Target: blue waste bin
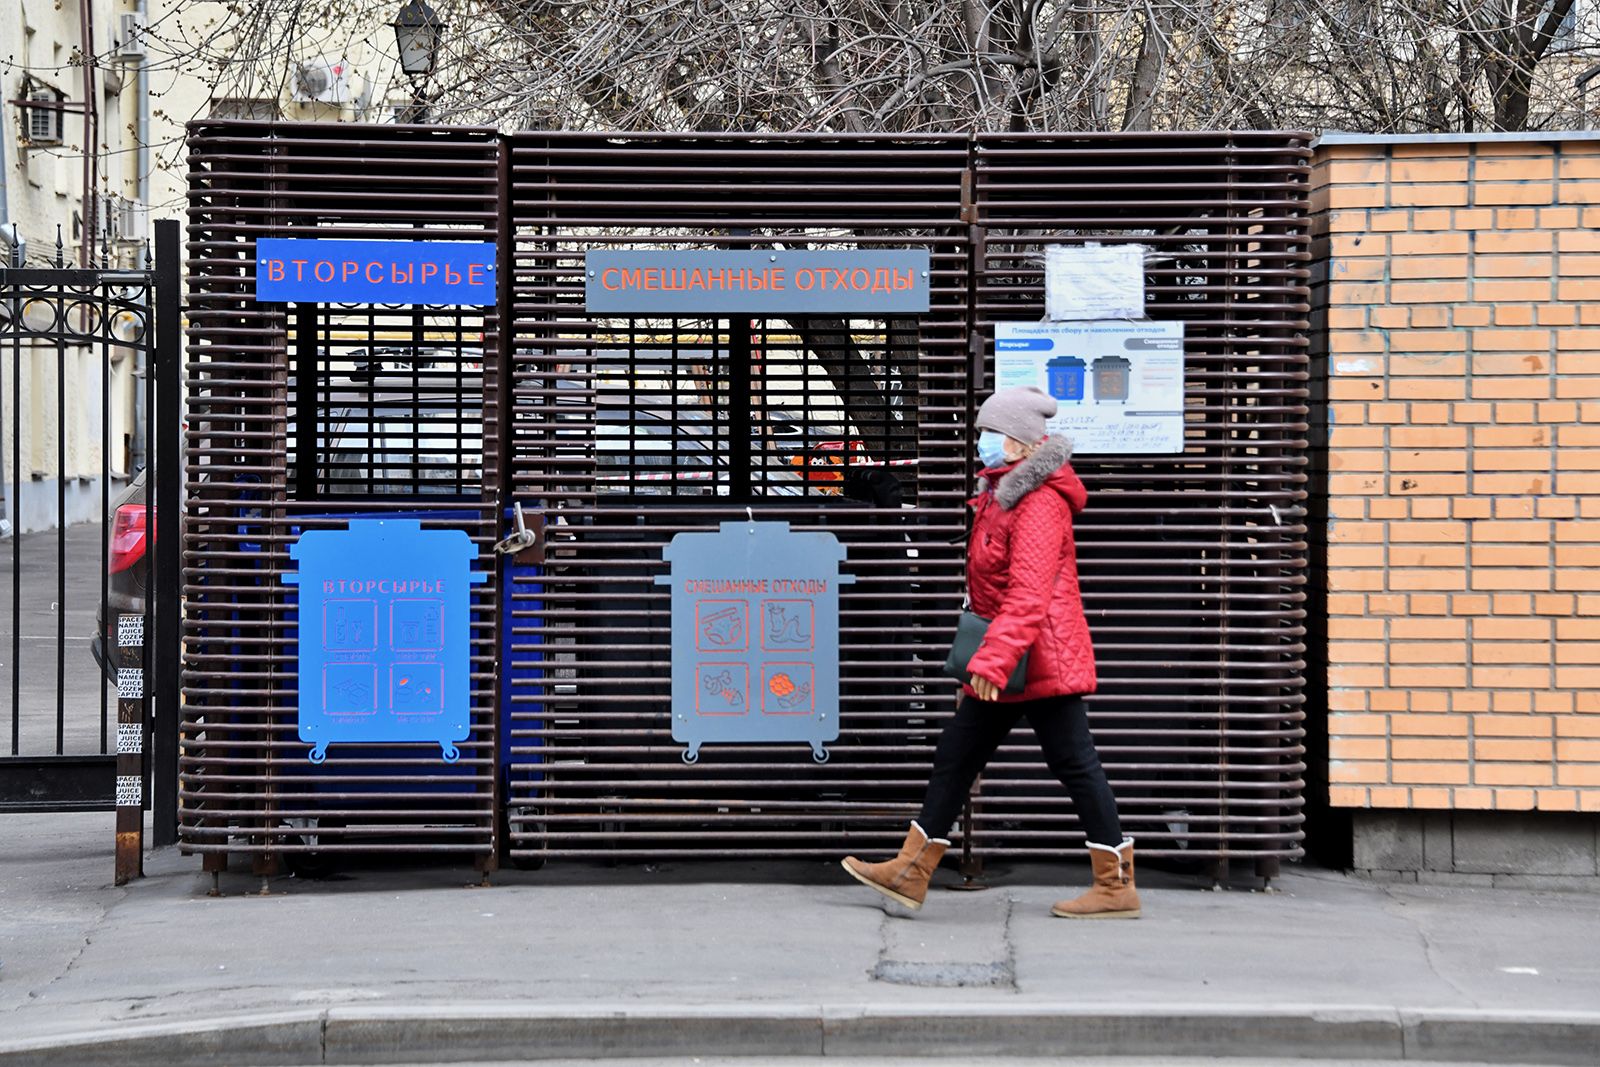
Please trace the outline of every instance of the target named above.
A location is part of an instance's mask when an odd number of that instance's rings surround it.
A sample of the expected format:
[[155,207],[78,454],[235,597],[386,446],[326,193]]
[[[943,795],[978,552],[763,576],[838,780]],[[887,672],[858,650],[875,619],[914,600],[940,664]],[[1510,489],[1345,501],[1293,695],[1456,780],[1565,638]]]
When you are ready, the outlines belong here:
[[1047,373],[1048,393],[1057,400],[1071,403],[1081,403],[1085,395],[1085,361],[1075,356],[1057,356],[1047,362]]

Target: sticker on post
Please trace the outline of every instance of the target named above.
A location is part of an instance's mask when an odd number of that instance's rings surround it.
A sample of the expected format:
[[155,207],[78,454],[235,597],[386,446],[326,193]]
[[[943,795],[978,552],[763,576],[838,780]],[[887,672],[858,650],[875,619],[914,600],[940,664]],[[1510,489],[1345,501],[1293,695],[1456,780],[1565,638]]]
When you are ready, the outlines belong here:
[[144,695],[144,673],[142,668],[134,667],[119,667],[117,671],[117,686],[119,699],[132,700],[142,699]]
[[135,775],[117,776],[116,783],[116,806],[120,808],[131,807],[142,807],[143,801],[142,777]]
[[118,647],[124,648],[144,646],[144,619],[143,615],[124,614],[119,616],[117,632],[118,638]]
[[126,723],[118,722],[117,727],[117,746],[116,751],[118,755],[138,755],[143,753],[143,726],[139,723]]

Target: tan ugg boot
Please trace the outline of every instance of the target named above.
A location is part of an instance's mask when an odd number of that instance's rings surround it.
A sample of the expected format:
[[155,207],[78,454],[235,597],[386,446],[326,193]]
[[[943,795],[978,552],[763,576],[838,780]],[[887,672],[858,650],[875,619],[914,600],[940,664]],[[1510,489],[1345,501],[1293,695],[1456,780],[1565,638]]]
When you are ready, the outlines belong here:
[[1077,919],[1135,919],[1141,917],[1141,906],[1134,879],[1134,859],[1133,840],[1127,839],[1117,848],[1089,842],[1094,879],[1092,887],[1077,898],[1056,903],[1051,910],[1052,916]]
[[841,861],[844,869],[859,881],[912,910],[919,910],[925,899],[930,878],[950,843],[947,839],[930,839],[914,820],[899,853],[894,859],[874,864],[868,864],[852,856]]

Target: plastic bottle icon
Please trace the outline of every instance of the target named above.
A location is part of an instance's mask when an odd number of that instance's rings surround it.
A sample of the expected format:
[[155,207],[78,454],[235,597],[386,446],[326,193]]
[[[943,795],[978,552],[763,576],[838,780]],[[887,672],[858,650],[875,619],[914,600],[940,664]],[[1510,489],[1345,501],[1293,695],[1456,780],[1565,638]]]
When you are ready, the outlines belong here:
[[1099,402],[1125,402],[1129,399],[1131,366],[1131,362],[1124,357],[1113,355],[1097,357],[1092,365],[1092,374],[1095,398]]
[[1057,356],[1046,363],[1048,392],[1055,400],[1077,403],[1082,403],[1085,393],[1085,361],[1075,356]]

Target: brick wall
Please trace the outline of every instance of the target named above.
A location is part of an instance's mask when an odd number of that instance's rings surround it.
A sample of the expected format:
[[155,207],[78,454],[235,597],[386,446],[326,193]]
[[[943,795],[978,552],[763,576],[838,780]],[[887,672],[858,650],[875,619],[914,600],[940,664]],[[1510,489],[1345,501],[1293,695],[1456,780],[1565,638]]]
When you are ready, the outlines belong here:
[[1323,142],[1312,182],[1318,262],[1327,268],[1314,293],[1314,333],[1328,393],[1327,608],[1329,800],[1335,807],[1600,811],[1600,140],[1534,140],[1502,136],[1439,143]]

